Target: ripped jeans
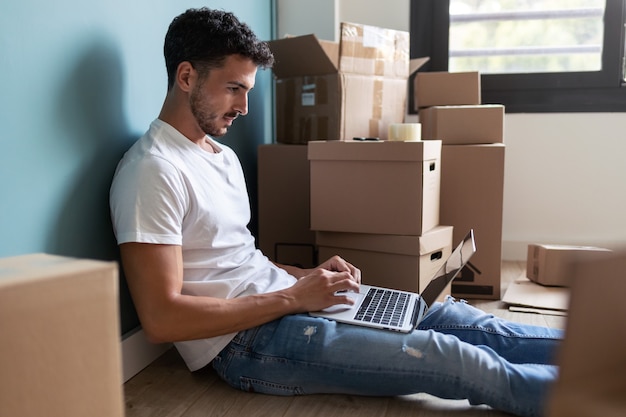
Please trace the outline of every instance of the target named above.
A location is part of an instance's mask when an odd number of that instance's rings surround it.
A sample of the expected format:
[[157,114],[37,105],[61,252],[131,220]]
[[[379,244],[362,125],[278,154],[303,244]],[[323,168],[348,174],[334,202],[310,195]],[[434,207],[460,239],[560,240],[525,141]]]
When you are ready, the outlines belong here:
[[486,404],[494,408],[521,416],[541,416],[550,384],[557,378],[557,367],[553,365],[554,354],[563,333],[559,330],[512,323],[487,314],[464,302],[448,297],[445,302],[434,304],[420,323],[417,330],[407,334],[343,324],[303,314],[289,316],[240,333],[213,361],[213,367],[226,382],[240,390],[279,395],[294,395],[328,393],[380,396],[394,396],[421,392],[448,399],[468,399],[471,404]]

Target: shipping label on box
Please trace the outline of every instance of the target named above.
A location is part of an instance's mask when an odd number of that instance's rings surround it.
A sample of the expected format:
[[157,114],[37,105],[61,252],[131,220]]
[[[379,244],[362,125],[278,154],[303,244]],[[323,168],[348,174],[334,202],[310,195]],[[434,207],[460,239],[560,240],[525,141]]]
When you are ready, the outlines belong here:
[[309,142],[308,151],[311,173],[311,230],[363,233],[405,235],[421,235],[439,224],[440,163],[441,141],[405,142],[345,142],[331,141],[327,142]]

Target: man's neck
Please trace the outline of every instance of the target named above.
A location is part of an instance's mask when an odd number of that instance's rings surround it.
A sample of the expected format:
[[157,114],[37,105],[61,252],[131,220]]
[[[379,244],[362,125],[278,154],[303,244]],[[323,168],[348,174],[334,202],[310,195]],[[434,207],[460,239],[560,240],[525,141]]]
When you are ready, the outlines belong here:
[[[207,144],[206,134],[200,129],[190,112],[186,111],[184,107],[173,103],[174,98],[168,94],[164,102],[160,112],[158,118],[172,126],[188,139],[192,142],[200,146],[204,149]],[[213,150],[213,146],[208,145]]]

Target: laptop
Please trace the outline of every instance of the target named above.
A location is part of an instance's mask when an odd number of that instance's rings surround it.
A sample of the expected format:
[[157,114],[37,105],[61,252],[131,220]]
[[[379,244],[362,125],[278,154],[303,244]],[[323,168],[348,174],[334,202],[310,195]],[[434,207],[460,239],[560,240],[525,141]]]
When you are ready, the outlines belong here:
[[428,284],[420,294],[381,287],[361,284],[358,292],[352,292],[346,293],[355,300],[354,305],[338,304],[317,312],[309,312],[312,316],[328,318],[339,322],[408,333],[413,330],[422,319],[429,308],[442,293],[448,284],[456,277],[476,251],[473,229],[471,229],[450,255]]

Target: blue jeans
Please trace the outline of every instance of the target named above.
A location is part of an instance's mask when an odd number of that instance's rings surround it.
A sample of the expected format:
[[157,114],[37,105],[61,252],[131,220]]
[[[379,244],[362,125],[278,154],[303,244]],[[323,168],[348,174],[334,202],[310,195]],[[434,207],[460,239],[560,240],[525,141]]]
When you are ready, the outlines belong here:
[[343,324],[302,314],[289,316],[240,333],[213,361],[214,370],[230,385],[242,390],[277,395],[292,395],[328,393],[381,396],[392,396],[422,392],[449,399],[468,399],[471,404],[486,404],[494,408],[522,416],[542,415],[546,394],[557,375],[557,367],[553,365],[554,354],[563,333],[559,330],[511,323],[487,314],[464,302],[448,297],[445,302],[434,304],[415,331],[406,334]]

